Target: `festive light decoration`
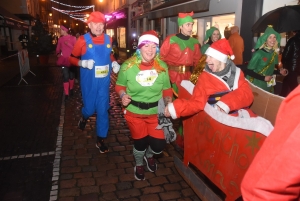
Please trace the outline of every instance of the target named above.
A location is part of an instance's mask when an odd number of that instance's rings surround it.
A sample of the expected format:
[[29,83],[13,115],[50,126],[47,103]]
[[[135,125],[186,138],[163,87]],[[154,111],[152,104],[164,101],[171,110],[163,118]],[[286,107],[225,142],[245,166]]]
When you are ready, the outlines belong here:
[[92,8],[96,7],[94,5],[88,6],[75,6],[62,3],[52,0],[49,1],[51,1],[58,4],[70,7],[75,8],[84,8],[88,9],[94,7]]
[[78,8],[75,10],[64,10],[53,7],[51,8],[59,12],[69,16],[70,17],[76,20],[79,20],[85,22],[87,17],[85,13],[78,13],[78,12],[90,9],[92,8],[94,12],[95,5],[85,6],[75,6],[62,3],[57,1],[51,0],[49,1],[51,1],[58,4],[69,7],[74,8]]

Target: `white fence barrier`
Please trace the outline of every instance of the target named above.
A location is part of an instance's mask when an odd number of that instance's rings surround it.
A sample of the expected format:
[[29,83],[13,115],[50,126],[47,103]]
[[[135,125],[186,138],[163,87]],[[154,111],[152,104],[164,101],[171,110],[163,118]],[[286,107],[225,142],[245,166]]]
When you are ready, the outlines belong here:
[[21,78],[18,84],[18,85],[20,84],[22,80],[27,84],[28,84],[24,78],[28,72],[32,73],[35,77],[36,75],[30,70],[29,57],[28,59],[28,54],[27,50],[23,49],[23,50],[18,51],[18,57],[20,70],[20,74]]

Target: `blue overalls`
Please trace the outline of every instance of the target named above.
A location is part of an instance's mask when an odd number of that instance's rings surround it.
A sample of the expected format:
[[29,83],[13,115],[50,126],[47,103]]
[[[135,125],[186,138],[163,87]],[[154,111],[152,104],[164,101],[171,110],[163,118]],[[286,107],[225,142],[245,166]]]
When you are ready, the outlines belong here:
[[86,120],[96,112],[97,114],[96,122],[96,126],[97,136],[103,138],[107,137],[107,134],[109,126],[109,119],[108,115],[109,103],[109,89],[110,83],[111,65],[111,61],[110,56],[112,48],[111,47],[110,40],[108,35],[104,34],[104,44],[94,44],[92,40],[91,35],[88,33],[84,35],[87,50],[85,54],[81,56],[82,61],[83,60],[93,59],[95,62],[93,69],[84,68],[80,68],[81,87],[83,102],[82,115]]

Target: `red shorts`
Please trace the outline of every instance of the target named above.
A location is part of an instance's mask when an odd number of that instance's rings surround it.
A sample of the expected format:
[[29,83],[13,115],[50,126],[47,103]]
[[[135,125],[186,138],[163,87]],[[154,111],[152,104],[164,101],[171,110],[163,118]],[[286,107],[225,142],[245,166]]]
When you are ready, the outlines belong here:
[[145,137],[149,135],[155,138],[161,139],[165,139],[164,134],[162,129],[159,130],[155,128],[158,126],[158,119],[157,115],[140,115],[134,114],[126,110],[126,114],[124,116],[127,122],[129,128],[131,132],[131,135],[133,139],[140,139]]

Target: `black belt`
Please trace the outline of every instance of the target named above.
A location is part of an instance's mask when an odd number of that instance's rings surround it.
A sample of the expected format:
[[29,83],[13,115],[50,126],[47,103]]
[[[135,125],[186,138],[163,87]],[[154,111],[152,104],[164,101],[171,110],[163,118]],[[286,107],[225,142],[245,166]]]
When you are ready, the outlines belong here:
[[138,101],[131,100],[130,104],[131,104],[139,108],[140,109],[145,110],[155,107],[159,106],[158,105],[158,101],[150,103],[140,102],[136,102]]

